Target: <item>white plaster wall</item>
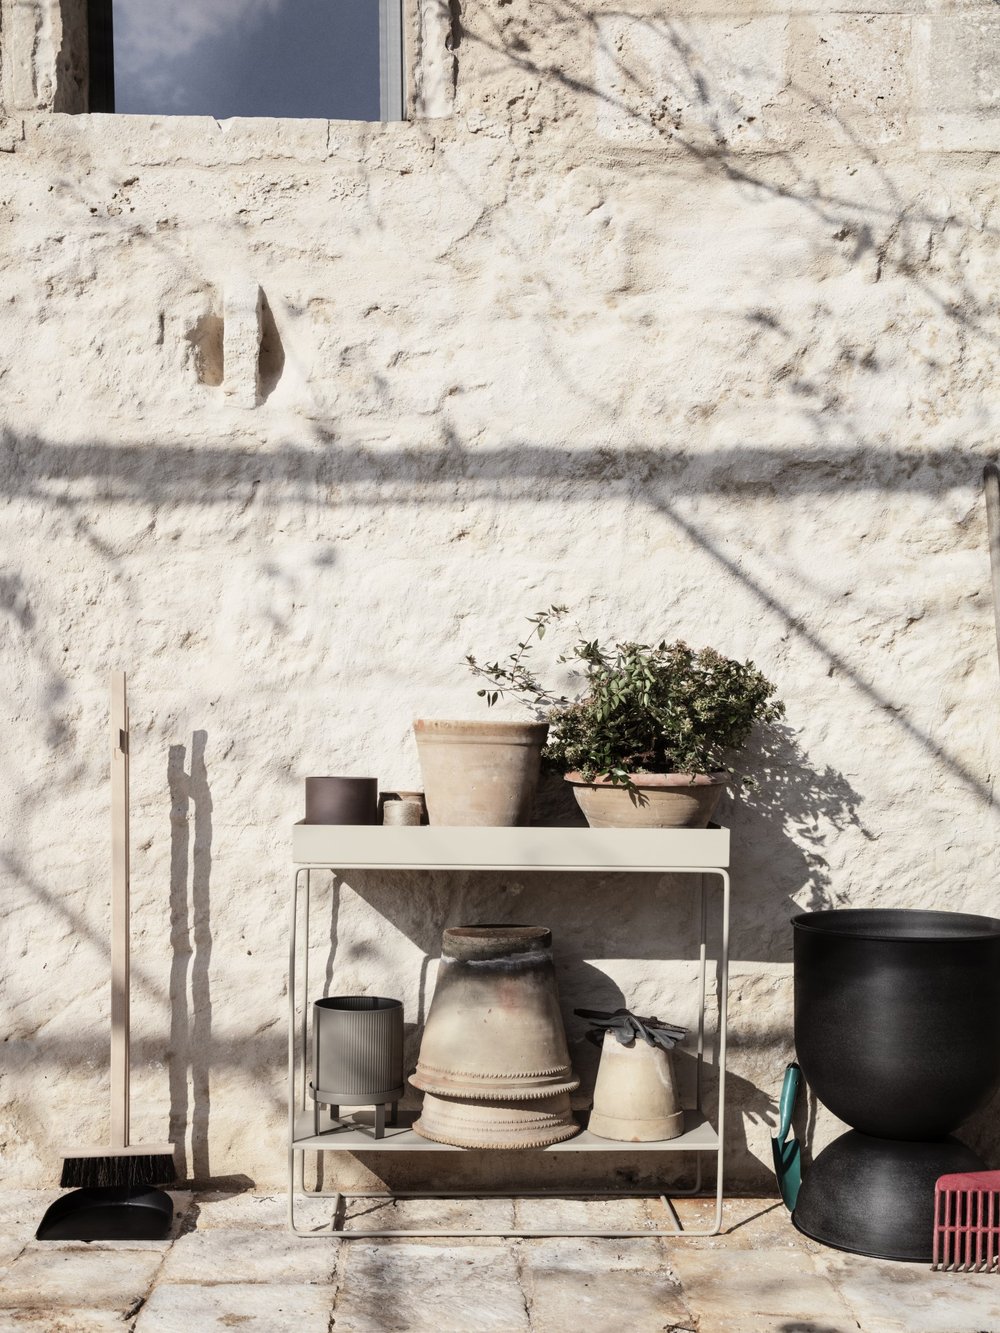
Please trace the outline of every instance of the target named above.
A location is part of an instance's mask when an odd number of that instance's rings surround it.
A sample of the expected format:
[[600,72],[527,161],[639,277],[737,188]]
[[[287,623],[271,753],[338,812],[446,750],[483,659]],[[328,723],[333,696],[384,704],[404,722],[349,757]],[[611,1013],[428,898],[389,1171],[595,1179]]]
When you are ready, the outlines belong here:
[[[753,658],[780,684],[788,730],[754,762],[763,788],[723,812],[734,831],[731,1178],[742,1186],[768,1183],[770,1113],[791,1044],[790,914],[799,906],[885,904],[997,911],[997,677],[980,480],[997,419],[1000,16],[988,4],[831,13],[764,4],[723,16],[692,0],[678,14],[487,0],[463,10],[454,116],[399,125],[66,116],[11,100],[0,136],[0,414],[3,888],[1,1166],[9,1184],[55,1182],[62,1143],[99,1140],[105,1129],[108,895],[105,672],[128,669],[133,716],[136,1134],[178,1139],[184,1176],[283,1178],[286,920],[291,822],[301,816],[303,777],[314,772],[375,772],[388,788],[418,781],[412,717],[478,715],[463,654],[505,652],[528,612],[562,600],[589,635],[679,636]],[[617,1002],[691,1021],[693,902],[679,883],[418,875],[359,878],[315,928],[313,966],[332,989],[400,993],[415,1026],[429,1001],[440,928],[476,918],[536,920],[553,926],[566,1006]],[[259,285],[274,327],[256,408],[245,341]],[[514,1161],[460,1165],[470,1180],[517,1179]],[[544,1159],[554,1180],[596,1169]],[[590,1048],[570,1029],[580,1066],[593,1071]],[[817,1143],[837,1128],[820,1110]]]

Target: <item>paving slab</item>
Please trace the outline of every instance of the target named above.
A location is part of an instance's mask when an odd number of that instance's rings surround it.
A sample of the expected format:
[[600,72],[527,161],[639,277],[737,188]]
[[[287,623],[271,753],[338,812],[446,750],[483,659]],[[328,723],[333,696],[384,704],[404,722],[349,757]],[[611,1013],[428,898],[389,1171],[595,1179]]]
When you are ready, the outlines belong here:
[[[438,1229],[499,1231],[513,1226],[514,1210],[512,1201],[505,1199],[410,1199],[388,1200],[349,1198],[345,1211],[346,1229],[405,1229],[434,1231]],[[285,1230],[287,1223],[287,1200],[283,1194],[256,1194],[249,1192],[236,1195],[208,1192],[196,1195],[186,1226],[201,1231],[216,1229]],[[327,1226],[333,1213],[333,1200],[298,1198],[296,1202],[296,1223],[303,1228]]]
[[141,1310],[134,1326],[134,1333],[229,1333],[235,1329],[242,1333],[328,1333],[334,1292],[331,1287],[280,1283],[270,1285],[219,1283],[213,1286],[184,1285],[159,1283]]
[[234,1284],[271,1283],[329,1283],[337,1265],[336,1247],[328,1241],[299,1239],[286,1231],[238,1229],[210,1229],[204,1231],[196,1230],[180,1237],[171,1248],[164,1261],[158,1280],[167,1283],[223,1283]]
[[[198,1196],[192,1208],[191,1221],[187,1229],[260,1229],[288,1231],[288,1200],[284,1194],[257,1194],[246,1193],[238,1196]],[[331,1198],[312,1198],[297,1194],[295,1202],[295,1226],[308,1231],[323,1229],[329,1226],[334,1214],[335,1200]]]
[[21,1308],[0,1311],[0,1333],[124,1333],[132,1327],[131,1318],[125,1317],[118,1311],[81,1308],[68,1308],[55,1311],[33,1308]]
[[817,1261],[819,1268],[840,1291],[865,1333],[1000,1333],[1000,1275],[985,1273],[935,1273],[928,1266],[885,1262],[857,1256],[849,1256],[827,1249]]
[[0,1192],[0,1230],[6,1235],[16,1236],[25,1242],[32,1237],[45,1210],[63,1191],[54,1190],[12,1190]]
[[0,1280],[0,1309],[36,1309],[50,1311],[79,1307],[83,1298],[89,1308],[117,1311],[122,1314],[136,1307],[145,1296],[163,1260],[162,1250],[110,1250],[93,1247],[66,1248],[39,1243],[24,1250],[8,1267]]
[[525,1239],[519,1242],[516,1251],[522,1272],[555,1263],[564,1271],[580,1273],[594,1272],[597,1268],[605,1272],[622,1272],[663,1270],[672,1276],[665,1242],[657,1238],[629,1238],[613,1240],[594,1237],[553,1237],[541,1239]]
[[47,1207],[62,1191],[13,1190],[0,1193],[0,1275],[33,1239],[38,1225]]
[[10,1241],[0,1238],[0,1284],[10,1266],[23,1250],[24,1246],[18,1242]]
[[[507,1199],[417,1199],[390,1200],[352,1199],[348,1201],[344,1216],[345,1229],[407,1229],[416,1231],[459,1230],[477,1230],[492,1232],[512,1229],[515,1224],[514,1203]],[[477,1243],[495,1244],[497,1238],[486,1236],[482,1243],[472,1238],[461,1238],[461,1243]]]
[[[793,1227],[788,1212],[780,1201],[772,1198],[754,1199],[725,1200],[723,1214],[723,1229],[718,1236],[684,1236],[683,1245],[709,1249],[742,1250],[764,1247],[777,1249],[788,1248],[818,1252],[822,1247],[805,1237]],[[672,1203],[685,1231],[706,1230],[714,1220],[715,1202],[707,1199],[673,1199]]]
[[860,1329],[853,1317],[808,1316],[789,1316],[735,1314],[724,1320],[700,1320],[696,1322],[697,1333],[868,1333],[868,1330]]
[[[517,1225],[526,1230],[551,1228],[555,1230],[589,1229],[594,1231],[605,1227],[609,1231],[649,1231],[659,1226],[670,1227],[673,1221],[658,1200],[634,1199],[600,1199],[545,1197],[547,1198],[522,1197],[515,1200]],[[655,1209],[655,1220],[651,1209]]]
[[190,1216],[194,1228],[200,1231],[208,1229],[279,1229],[285,1227],[287,1212],[287,1198],[283,1192],[261,1193],[246,1191],[237,1194],[220,1191],[201,1191],[194,1195]]
[[334,1312],[335,1333],[471,1333],[528,1333],[529,1325],[511,1246],[500,1243],[491,1246],[456,1243],[449,1245],[390,1240],[379,1242],[349,1242],[340,1290]]
[[834,1284],[819,1272],[811,1255],[796,1250],[760,1248],[734,1251],[707,1250],[670,1241],[670,1265],[681,1284],[686,1302],[696,1319],[699,1333],[757,1333],[761,1328],[776,1333],[858,1333],[858,1324]]
[[9,1266],[25,1248],[26,1242],[15,1234],[8,1235],[0,1232],[0,1279]]
[[[428,1333],[555,1333],[581,1326],[608,1333],[698,1329],[705,1333],[1000,1333],[1000,1279],[991,1275],[933,1274],[926,1266],[884,1263],[826,1249],[796,1233],[777,1199],[727,1199],[722,1236],[705,1238],[600,1238],[361,1240],[298,1239],[287,1233],[282,1193],[176,1193],[175,1239],[161,1242],[47,1243],[31,1239],[45,1208],[58,1190],[0,1192],[0,1333],[130,1333],[211,1332],[232,1327],[299,1333]],[[353,1200],[349,1211],[364,1225],[500,1229],[511,1224],[516,1206],[519,1224],[639,1230],[660,1210],[656,1200],[553,1199]],[[704,1226],[714,1213],[711,1199],[674,1201],[685,1226]],[[301,1220],[328,1220],[332,1203],[304,1200]]]
[[561,1333],[568,1328],[579,1327],[601,1330],[629,1329],[629,1333],[661,1333],[665,1329],[694,1329],[694,1324],[678,1283],[668,1265],[664,1246],[654,1239],[611,1241],[587,1238],[550,1238],[522,1241],[518,1249],[521,1283],[527,1297],[532,1333]]

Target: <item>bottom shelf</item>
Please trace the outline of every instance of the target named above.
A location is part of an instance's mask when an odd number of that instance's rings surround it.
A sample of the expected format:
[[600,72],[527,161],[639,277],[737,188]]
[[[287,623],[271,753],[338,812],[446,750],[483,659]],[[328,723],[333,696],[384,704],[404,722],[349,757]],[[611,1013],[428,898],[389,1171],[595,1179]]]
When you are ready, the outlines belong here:
[[[373,1135],[374,1111],[366,1108],[344,1118],[344,1123],[317,1134],[312,1133],[313,1119],[311,1110],[298,1117],[292,1147],[299,1150],[366,1152],[404,1151],[411,1152],[449,1152],[494,1151],[511,1153],[610,1152],[642,1152],[691,1151],[716,1153],[719,1147],[718,1134],[703,1114],[686,1110],[683,1134],[671,1140],[639,1143],[625,1142],[601,1138],[585,1129],[571,1139],[540,1149],[469,1149],[427,1140],[413,1130],[412,1125],[420,1112],[400,1109],[398,1126],[386,1126],[384,1138],[375,1139]],[[588,1114],[584,1112],[579,1118],[585,1122]],[[326,1119],[325,1107],[321,1112],[321,1118]]]

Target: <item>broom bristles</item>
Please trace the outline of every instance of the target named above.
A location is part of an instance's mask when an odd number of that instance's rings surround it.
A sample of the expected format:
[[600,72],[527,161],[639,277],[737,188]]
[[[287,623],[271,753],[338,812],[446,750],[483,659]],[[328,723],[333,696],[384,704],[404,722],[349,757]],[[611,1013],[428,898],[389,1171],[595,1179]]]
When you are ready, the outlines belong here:
[[64,1159],[60,1184],[61,1188],[124,1188],[167,1184],[176,1181],[176,1169],[172,1154],[152,1153],[131,1153],[119,1155],[72,1157]]

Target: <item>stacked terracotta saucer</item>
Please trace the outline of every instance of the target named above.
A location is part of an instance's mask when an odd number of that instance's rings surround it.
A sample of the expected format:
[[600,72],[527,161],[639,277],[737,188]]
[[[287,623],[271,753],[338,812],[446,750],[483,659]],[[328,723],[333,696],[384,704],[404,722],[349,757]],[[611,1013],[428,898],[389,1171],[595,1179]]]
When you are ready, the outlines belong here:
[[570,1063],[553,965],[551,932],[545,927],[517,925],[480,925],[445,929],[436,988],[423,1035],[417,1069],[410,1082],[425,1093],[422,1113],[413,1128],[426,1138],[467,1148],[540,1148],[572,1137],[580,1130],[571,1113],[569,1094],[580,1085]]

